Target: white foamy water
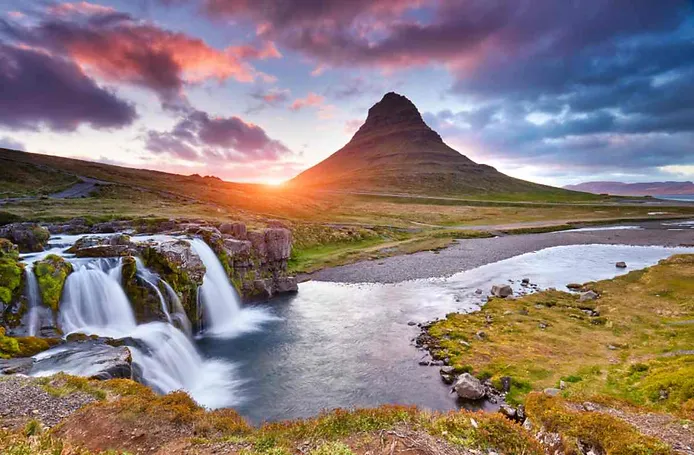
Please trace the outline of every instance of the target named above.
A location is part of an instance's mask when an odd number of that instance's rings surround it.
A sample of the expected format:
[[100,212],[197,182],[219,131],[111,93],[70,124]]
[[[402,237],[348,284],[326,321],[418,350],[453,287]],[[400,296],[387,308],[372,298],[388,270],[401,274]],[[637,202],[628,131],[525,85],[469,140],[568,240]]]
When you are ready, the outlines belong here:
[[224,268],[212,249],[202,239],[192,239],[191,244],[193,249],[201,259],[206,268],[206,272],[203,283],[198,292],[201,303],[204,323],[204,334],[217,337],[232,337],[244,333],[260,330],[262,324],[274,319],[266,310],[258,308],[241,308],[239,296],[231,284]]
[[588,227],[572,229],[560,231],[555,231],[552,233],[580,232],[602,231],[621,230],[643,230],[643,227],[639,226],[598,226],[594,227]]
[[[67,333],[82,333],[117,338],[133,338],[136,346],[131,346],[134,366],[140,369],[144,382],[163,394],[176,390],[185,390],[200,404],[210,408],[227,407],[241,403],[241,398],[237,389],[240,383],[235,377],[235,371],[232,363],[211,359],[203,359],[190,338],[169,323],[157,322],[137,325],[134,313],[121,284],[121,264],[119,260],[106,260],[101,259],[91,261],[79,260],[76,269],[67,279],[61,304],[60,317],[61,328]],[[92,361],[98,352],[90,351],[67,353],[63,346],[41,354],[35,358],[45,360],[55,356],[59,360],[49,367],[34,373],[38,375],[49,375],[61,371],[76,375],[89,376],[99,369]],[[154,276],[143,267],[142,276],[154,280]],[[178,310],[183,310],[177,297]]]
[[33,264],[29,264],[25,269],[26,279],[26,294],[29,306],[28,321],[27,320],[28,328],[27,332],[29,336],[36,336],[40,329],[40,318],[41,298],[37,279],[33,269]]

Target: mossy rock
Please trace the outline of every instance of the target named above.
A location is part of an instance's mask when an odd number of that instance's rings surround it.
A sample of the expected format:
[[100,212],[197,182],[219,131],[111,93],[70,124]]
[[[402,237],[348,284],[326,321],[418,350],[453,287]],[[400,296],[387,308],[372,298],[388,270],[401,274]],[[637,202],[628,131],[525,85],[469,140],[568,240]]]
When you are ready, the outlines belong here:
[[43,303],[54,311],[58,311],[61,297],[65,283],[69,274],[73,271],[72,265],[61,257],[56,255],[48,255],[47,257],[35,263],[34,269]]
[[0,258],[0,304],[9,305],[16,298],[21,288],[23,273],[23,267],[17,260],[8,256]]
[[14,260],[19,260],[19,252],[18,247],[9,240],[8,239],[0,238],[0,259],[8,258]]
[[[186,256],[179,251],[169,254],[160,250],[156,247],[148,247],[143,250],[142,254],[142,258],[146,266],[154,271],[173,288],[180,298],[183,307],[194,328],[200,327],[200,315],[198,311],[197,297],[198,289],[202,284],[202,280],[204,275],[204,267],[201,262],[198,264],[188,264],[190,271],[187,270],[186,265],[182,266],[183,262],[180,263],[173,259],[183,260]],[[196,254],[195,259],[199,261]]]
[[137,266],[135,258],[131,256],[123,257],[122,268],[122,284],[125,292],[129,299],[138,323],[142,323],[165,320],[165,315],[161,307],[161,303],[158,296],[152,287],[137,277]]

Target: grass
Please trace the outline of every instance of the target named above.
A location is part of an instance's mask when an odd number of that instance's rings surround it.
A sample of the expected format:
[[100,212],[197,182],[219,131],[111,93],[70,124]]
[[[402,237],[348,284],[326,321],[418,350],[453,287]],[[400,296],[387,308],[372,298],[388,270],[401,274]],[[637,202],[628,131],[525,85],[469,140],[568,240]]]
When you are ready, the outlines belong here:
[[[597,301],[580,302],[577,295],[558,291],[546,291],[514,300],[493,299],[479,312],[467,315],[450,313],[445,320],[434,323],[427,332],[436,339],[434,354],[437,358],[450,358],[454,366],[497,381],[505,375],[513,378],[511,401],[521,402],[529,391],[558,386],[561,380],[567,383],[566,396],[584,397],[604,395],[649,408],[677,412],[688,418],[694,418],[694,363],[690,358],[677,354],[694,347],[694,332],[689,324],[677,324],[694,318],[694,255],[683,255],[670,258],[644,271],[636,271],[613,279],[585,285],[584,289],[593,289],[601,295]],[[599,317],[586,314],[591,310],[599,312]],[[481,331],[486,335],[481,339],[475,335]]]

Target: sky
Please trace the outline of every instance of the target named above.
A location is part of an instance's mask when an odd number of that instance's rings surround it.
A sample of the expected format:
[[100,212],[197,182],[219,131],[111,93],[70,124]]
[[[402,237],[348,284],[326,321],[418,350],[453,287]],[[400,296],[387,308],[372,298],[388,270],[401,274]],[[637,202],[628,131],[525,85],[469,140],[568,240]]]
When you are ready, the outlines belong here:
[[426,121],[451,146],[472,159],[519,178],[554,185],[600,180],[627,181],[694,180],[694,3],[690,0],[94,0],[90,1],[0,0],[0,146],[120,165],[189,174],[213,175],[232,181],[278,183],[323,160],[348,142],[365,118],[369,107],[391,90],[407,96],[416,104]]

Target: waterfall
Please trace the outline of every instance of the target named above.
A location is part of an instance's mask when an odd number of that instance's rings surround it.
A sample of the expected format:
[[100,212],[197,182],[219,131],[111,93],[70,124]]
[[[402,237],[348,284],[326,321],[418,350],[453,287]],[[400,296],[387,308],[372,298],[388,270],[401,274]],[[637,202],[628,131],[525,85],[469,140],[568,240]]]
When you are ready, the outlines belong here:
[[199,290],[199,297],[202,304],[202,312],[205,330],[205,334],[220,337],[228,337],[235,336],[240,333],[258,330],[261,324],[274,318],[264,311],[257,308],[247,308],[241,309],[240,300],[236,291],[231,284],[224,268],[213,250],[202,240],[202,239],[196,238],[190,241],[195,252],[199,256],[206,268],[203,283]]
[[28,332],[29,336],[36,336],[41,328],[39,310],[40,312],[41,298],[37,279],[33,269],[33,263],[27,266],[26,271],[26,293],[29,305],[28,324]]
[[171,325],[161,322],[154,322],[138,326],[131,336],[144,344],[145,348],[131,347],[134,362],[141,368],[145,383],[160,393],[167,393],[177,390],[185,390],[200,404],[209,408],[229,407],[240,404],[238,389],[243,382],[231,378],[236,377],[234,367],[228,363],[214,359],[206,360],[202,358],[192,343],[182,332]]
[[136,326],[136,321],[129,301],[121,286],[121,261],[114,262],[96,261],[79,266],[79,269],[70,274],[67,279],[59,316],[61,327],[65,333],[77,331],[103,335],[125,333],[133,330]]
[[[241,382],[234,380],[234,369],[232,365],[221,361],[203,359],[189,338],[182,332],[169,323],[155,322],[137,325],[133,310],[121,284],[121,260],[101,260],[86,261],[80,259],[73,262],[76,268],[66,281],[65,290],[61,304],[59,320],[64,333],[78,332],[116,338],[132,338],[134,342],[130,348],[134,363],[142,373],[143,382],[162,393],[166,393],[176,390],[185,390],[199,403],[210,408],[231,406],[239,403],[237,389]],[[80,374],[84,371],[90,371],[90,365],[60,365],[60,370]],[[64,351],[65,347],[58,347],[39,355],[50,357]],[[173,307],[178,312],[182,307],[176,295]],[[168,292],[175,296],[174,290],[163,281]]]

